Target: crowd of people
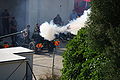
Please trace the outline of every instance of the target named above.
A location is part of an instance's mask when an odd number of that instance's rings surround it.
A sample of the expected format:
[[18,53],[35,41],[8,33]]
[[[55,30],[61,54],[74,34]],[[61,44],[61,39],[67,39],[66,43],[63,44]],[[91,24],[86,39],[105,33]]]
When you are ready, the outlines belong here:
[[1,16],[2,23],[3,33],[4,35],[7,34],[11,33],[16,31],[17,22],[14,16],[10,16],[10,14],[6,8],[2,13]]
[[[1,17],[2,30],[0,31],[2,32],[1,35],[7,35],[8,34],[17,32],[17,22],[15,17],[10,15],[9,11],[6,9],[5,8],[1,15],[0,17]],[[11,36],[12,44],[15,44],[16,40],[16,35],[12,35],[14,36]]]

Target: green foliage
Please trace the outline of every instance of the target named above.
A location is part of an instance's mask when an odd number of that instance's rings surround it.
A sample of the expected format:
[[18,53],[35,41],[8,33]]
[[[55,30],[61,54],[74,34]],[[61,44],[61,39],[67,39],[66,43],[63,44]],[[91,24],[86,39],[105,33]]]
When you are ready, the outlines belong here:
[[[69,80],[73,80],[76,79],[77,75],[80,74],[80,68],[82,68],[82,64],[81,66],[82,63],[80,63],[85,61],[85,60],[82,54],[79,53],[85,51],[80,49],[84,46],[84,43],[81,43],[85,41],[84,37],[85,35],[86,34],[81,34],[84,33],[85,33],[85,30],[81,30],[81,32],[82,33],[78,35],[82,35],[80,36],[77,37],[77,35],[72,41],[71,40],[67,46],[67,50],[64,54],[63,56],[64,60],[63,59],[64,65],[63,63],[64,69],[63,70],[62,79],[65,80],[66,79],[67,80],[71,79]],[[80,46],[78,45],[81,44]]]
[[105,62],[108,60],[101,54],[97,53],[90,48],[89,45],[88,33],[87,28],[82,28],[79,32],[77,36],[72,40],[71,40],[67,46],[67,50],[63,55],[64,60],[63,61],[63,66],[64,68],[62,70],[62,75],[61,79],[64,80],[99,80],[99,75],[102,75],[100,74],[99,73],[100,66],[102,66],[106,64]]
[[92,4],[92,13],[91,11],[90,21],[88,22],[89,26],[88,24],[89,30],[88,29],[89,33],[89,37],[92,49],[96,50],[98,52],[103,54],[109,61],[108,64],[106,61],[106,64],[102,67],[101,74],[104,74],[103,77],[104,80],[119,80],[120,78],[120,63],[119,65],[120,59],[120,39],[119,41],[120,37],[120,5],[119,0],[93,0],[91,4]]
[[91,12],[89,20],[87,23],[88,26],[86,28],[82,28],[74,39],[70,41],[68,45],[67,46],[67,50],[63,55],[63,64],[62,75],[61,79],[64,80],[120,80],[120,40],[120,4],[119,0],[92,0],[91,5]]

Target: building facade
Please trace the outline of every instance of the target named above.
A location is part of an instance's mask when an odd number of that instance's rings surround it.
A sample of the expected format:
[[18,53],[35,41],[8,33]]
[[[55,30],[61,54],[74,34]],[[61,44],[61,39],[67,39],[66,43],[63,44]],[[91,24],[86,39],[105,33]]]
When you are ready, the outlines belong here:
[[[57,14],[61,14],[60,15],[64,23],[67,23],[69,19],[69,16],[72,11],[74,7],[74,0],[0,0],[0,15],[4,9],[8,9],[9,12],[11,16],[15,16],[18,24],[18,30],[20,30],[24,29],[27,24],[28,24],[32,27],[30,27],[32,33],[33,32],[35,24],[37,23],[41,24],[45,22],[45,21],[49,21],[48,22],[52,20]],[[1,30],[2,29],[2,25],[1,24],[0,26]],[[0,19],[0,25],[1,23],[1,21]]]

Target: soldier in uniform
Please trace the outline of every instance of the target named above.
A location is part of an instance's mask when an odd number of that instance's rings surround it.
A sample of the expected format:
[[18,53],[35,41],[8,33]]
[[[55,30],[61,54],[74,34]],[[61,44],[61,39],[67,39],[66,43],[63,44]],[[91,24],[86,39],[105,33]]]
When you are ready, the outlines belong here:
[[9,21],[10,15],[7,9],[6,8],[2,14],[2,22],[3,30],[4,32],[2,33],[6,34],[7,33],[8,35],[9,31]]
[[[17,31],[17,22],[15,18],[16,17],[12,17],[10,23],[10,29],[11,33],[16,33]],[[16,35],[12,35],[14,36],[11,36],[12,41],[12,45],[14,45],[15,47],[16,43]]]

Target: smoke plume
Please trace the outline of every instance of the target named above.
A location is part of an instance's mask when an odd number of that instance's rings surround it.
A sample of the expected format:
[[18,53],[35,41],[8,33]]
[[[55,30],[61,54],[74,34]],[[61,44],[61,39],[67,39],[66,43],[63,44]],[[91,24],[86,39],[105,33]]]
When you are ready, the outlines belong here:
[[45,37],[43,38],[50,41],[55,39],[55,34],[63,33],[67,31],[68,32],[73,33],[71,34],[77,35],[78,30],[82,28],[83,27],[85,27],[85,22],[86,22],[88,18],[88,14],[90,13],[90,9],[86,10],[88,11],[84,11],[84,14],[80,17],[75,20],[70,21],[66,26],[61,26],[61,27],[54,24],[53,21],[53,20],[49,23],[47,22],[43,23],[40,27],[40,35],[43,37]]
[[79,30],[80,29],[83,27],[85,27],[86,24],[85,24],[88,18],[89,18],[88,14],[90,13],[90,9],[86,10],[88,11],[84,11],[84,14],[80,17],[75,20],[70,21],[67,25],[68,26],[69,24],[70,28],[69,26],[70,29],[67,31],[75,35],[77,35],[77,33]]

